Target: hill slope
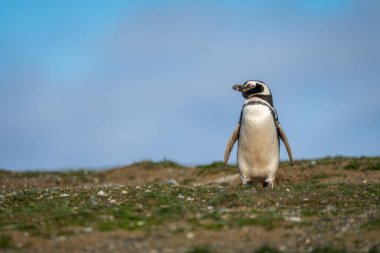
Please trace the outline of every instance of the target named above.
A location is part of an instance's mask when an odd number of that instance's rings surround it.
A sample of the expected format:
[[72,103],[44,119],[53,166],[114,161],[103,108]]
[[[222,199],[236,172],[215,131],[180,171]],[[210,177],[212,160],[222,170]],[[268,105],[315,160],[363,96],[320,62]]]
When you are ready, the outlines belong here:
[[294,167],[289,167],[288,163],[281,164],[274,189],[264,188],[260,185],[253,187],[240,187],[236,166],[225,168],[219,163],[191,168],[187,168],[169,161],[155,163],[147,161],[105,171],[33,172],[20,173],[0,171],[0,251],[13,252],[191,252],[326,252],[378,252],[380,248],[380,158],[346,158],[340,157],[306,161],[297,161]]

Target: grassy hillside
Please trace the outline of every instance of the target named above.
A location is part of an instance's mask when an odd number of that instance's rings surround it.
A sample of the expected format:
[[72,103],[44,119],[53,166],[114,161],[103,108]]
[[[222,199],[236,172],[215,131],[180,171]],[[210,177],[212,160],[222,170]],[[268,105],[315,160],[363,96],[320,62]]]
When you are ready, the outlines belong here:
[[225,167],[220,163],[188,168],[167,160],[159,162],[145,161],[128,166],[97,172],[84,170],[63,172],[26,172],[20,173],[0,171],[0,251],[11,252],[201,252],[380,252],[380,158],[350,158],[338,157],[307,161],[297,161],[293,168],[287,163],[281,164],[274,189],[264,188],[260,185],[253,187],[240,186],[236,166]]

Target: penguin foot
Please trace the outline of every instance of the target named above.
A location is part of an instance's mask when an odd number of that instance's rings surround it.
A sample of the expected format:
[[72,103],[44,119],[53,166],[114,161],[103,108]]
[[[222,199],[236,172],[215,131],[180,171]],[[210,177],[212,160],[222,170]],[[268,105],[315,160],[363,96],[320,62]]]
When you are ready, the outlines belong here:
[[242,186],[254,186],[253,182],[252,181],[248,181],[243,179],[242,182]]
[[272,189],[274,188],[274,184],[275,178],[270,178],[272,179],[266,179],[264,183],[263,182],[263,187],[268,187],[268,186],[272,188]]

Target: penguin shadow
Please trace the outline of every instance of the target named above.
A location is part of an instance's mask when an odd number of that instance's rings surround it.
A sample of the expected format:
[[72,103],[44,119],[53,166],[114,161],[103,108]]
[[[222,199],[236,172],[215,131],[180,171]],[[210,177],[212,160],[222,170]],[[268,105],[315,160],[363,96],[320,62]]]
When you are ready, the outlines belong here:
[[277,186],[281,185],[280,183],[280,179],[276,178],[273,183],[274,185],[272,188],[271,185],[269,182],[265,181],[265,178],[254,178],[247,182],[243,183],[242,184],[241,182],[242,186],[249,187],[257,188],[261,187],[262,188],[266,188],[271,189],[276,187]]

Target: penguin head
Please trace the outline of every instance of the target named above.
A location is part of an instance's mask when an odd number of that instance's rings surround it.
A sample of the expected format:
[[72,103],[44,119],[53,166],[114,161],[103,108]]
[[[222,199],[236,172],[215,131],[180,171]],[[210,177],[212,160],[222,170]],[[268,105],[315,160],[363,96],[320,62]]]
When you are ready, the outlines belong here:
[[232,88],[236,91],[237,91],[241,92],[243,97],[247,99],[252,97],[255,96],[260,97],[266,100],[271,104],[273,104],[272,99],[272,95],[270,90],[266,84],[264,82],[256,80],[249,80],[242,84],[243,85],[239,84],[233,86]]

